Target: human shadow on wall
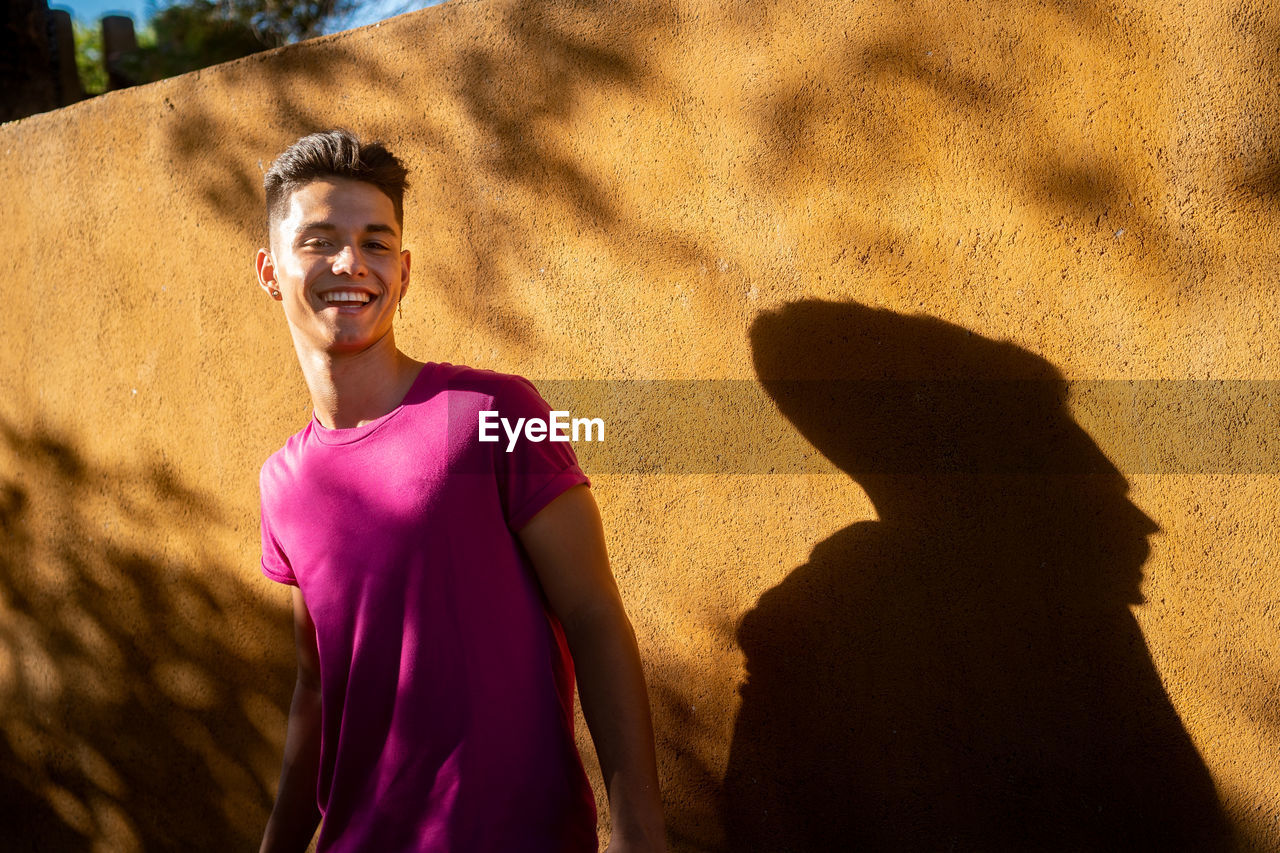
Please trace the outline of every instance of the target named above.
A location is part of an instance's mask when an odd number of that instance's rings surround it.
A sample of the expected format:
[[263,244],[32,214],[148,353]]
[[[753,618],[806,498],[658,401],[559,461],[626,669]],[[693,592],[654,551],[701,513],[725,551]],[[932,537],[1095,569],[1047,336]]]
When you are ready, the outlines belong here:
[[[249,594],[236,572],[219,565],[208,540],[224,522],[216,502],[186,487],[163,465],[107,465],[90,460],[69,438],[40,428],[19,428],[0,417],[0,803],[0,850],[60,853],[93,849],[219,851],[256,849],[274,797],[267,784],[277,776],[294,667],[287,608],[270,608]],[[253,640],[271,635],[285,640],[274,646]]]
[[854,523],[815,546],[809,560],[763,596],[741,621],[737,636],[748,664],[724,785],[724,815],[730,850],[741,851],[893,850],[903,851],[1222,850],[1231,844],[1211,779],[1160,682],[1130,605],[1141,603],[1141,570],[1157,525],[1127,499],[1127,482],[1066,411],[1066,382],[1048,362],[1009,343],[989,340],[940,320],[839,303],[805,301],[759,317],[750,330],[756,370],[769,395],[803,435],[867,491],[880,520]]

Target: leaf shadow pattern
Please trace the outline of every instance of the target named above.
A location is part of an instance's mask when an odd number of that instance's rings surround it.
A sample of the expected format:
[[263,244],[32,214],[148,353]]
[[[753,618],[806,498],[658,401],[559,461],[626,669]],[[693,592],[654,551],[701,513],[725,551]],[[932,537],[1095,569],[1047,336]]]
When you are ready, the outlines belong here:
[[288,609],[266,607],[214,556],[205,539],[226,522],[214,499],[189,489],[165,466],[106,466],[87,459],[66,436],[0,421],[0,454],[6,461],[0,483],[0,783],[7,817],[0,824],[0,850],[255,850],[273,798],[264,780],[276,777],[294,669],[288,643],[263,649],[252,638],[288,634]]
[[1238,189],[1265,200],[1272,209],[1280,205],[1280,154],[1277,150],[1276,140],[1280,133],[1280,95],[1274,82],[1280,79],[1280,21],[1267,24],[1257,9],[1240,8],[1232,11],[1229,16],[1233,27],[1252,50],[1254,63],[1260,78],[1273,81],[1273,85],[1261,88],[1240,128],[1240,155],[1235,165]]
[[631,263],[653,266],[655,255],[680,270],[714,263],[695,235],[630,209],[610,177],[586,167],[594,135],[584,131],[583,101],[606,94],[613,99],[670,99],[673,85],[651,59],[655,40],[675,15],[675,4],[581,0],[566,4],[516,0],[486,5],[454,1],[381,26],[376,44],[357,31],[249,57],[170,84],[188,91],[171,96],[179,106],[163,116],[167,158],[210,214],[235,228],[246,242],[263,240],[261,176],[275,155],[301,135],[340,125],[387,142],[411,164],[406,245],[416,250],[415,280],[457,317],[474,324],[499,341],[532,349],[544,345],[537,321],[512,293],[511,283],[545,265],[549,246],[564,243],[563,232],[600,241]]
[[[170,164],[184,170],[206,208],[254,242],[266,237],[262,177],[272,158],[282,147],[281,140],[291,141],[308,133],[344,125],[353,117],[349,109],[350,95],[333,81],[358,78],[362,85],[385,90],[393,97],[400,86],[382,64],[365,62],[350,46],[349,41],[339,38],[322,45],[297,45],[260,53],[164,83],[178,90],[164,100],[165,151]],[[267,102],[253,110],[239,106],[247,99],[251,104],[257,95]],[[328,89],[332,101],[306,96]],[[252,120],[265,113],[269,121]]]
[[[1158,60],[1162,36],[1136,8],[1091,2],[1025,3],[979,2],[926,11],[912,3],[888,4],[879,11],[860,5],[858,16],[876,20],[874,37],[863,40],[832,29],[814,43],[833,46],[820,63],[780,62],[776,85],[750,94],[757,141],[752,167],[778,200],[794,206],[822,198],[833,185],[877,213],[862,224],[839,204],[827,215],[850,231],[846,218],[867,231],[853,239],[870,254],[887,256],[932,240],[936,220],[927,213],[933,208],[947,211],[945,225],[966,241],[968,228],[1010,236],[1020,228],[1077,265],[1092,267],[1101,259],[1131,273],[1129,287],[1143,290],[1164,279],[1214,274],[1227,260],[1220,236],[1202,214],[1223,209],[1236,188],[1222,185],[1213,171],[1238,159],[1238,150],[1206,152],[1186,142],[1165,151],[1160,134],[1172,135],[1179,103]],[[1259,151],[1240,181],[1261,195],[1268,192],[1276,169],[1259,143],[1270,129],[1250,129],[1245,145]],[[958,205],[976,189],[982,205]],[[1258,61],[1268,73],[1275,63],[1268,54]],[[1252,49],[1261,38],[1251,33],[1242,43]],[[1198,164],[1221,159],[1212,169]]]
[[[663,805],[669,849],[674,853],[706,853],[725,849],[724,831],[715,808],[720,799],[721,782],[716,759],[721,767],[726,743],[722,734],[710,726],[698,709],[711,701],[707,694],[709,685],[703,666],[692,665],[669,656],[650,663],[649,682],[660,774],[663,784]],[[731,631],[725,631],[725,643],[733,641]]]
[[1011,344],[986,339],[945,321],[842,303],[803,300],[757,318],[750,331],[756,371],[781,411],[809,441],[867,491],[880,520],[854,523],[814,546],[810,559],[762,596],[737,627],[748,670],[724,783],[724,818],[731,850],[1228,850],[1233,844],[1211,778],[1164,690],[1130,606],[1141,602],[1142,568],[1156,524],[1127,499],[1127,482],[1065,410],[1066,384],[1052,364]]

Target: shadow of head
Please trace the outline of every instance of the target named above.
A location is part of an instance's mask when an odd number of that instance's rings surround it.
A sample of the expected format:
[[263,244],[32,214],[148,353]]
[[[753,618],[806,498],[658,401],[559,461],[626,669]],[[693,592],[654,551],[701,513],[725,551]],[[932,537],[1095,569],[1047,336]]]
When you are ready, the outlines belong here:
[[944,321],[843,303],[804,301],[757,318],[750,331],[756,371],[778,408],[819,450],[866,489],[881,519],[854,523],[830,536],[744,615],[736,631],[747,672],[724,780],[723,812],[732,850],[1225,850],[1228,836],[1210,777],[1167,697],[1128,604],[1140,600],[1141,569],[1155,524],[1128,500],[1125,479],[1067,411],[1067,381],[1049,362],[1008,342],[991,340]]
[[1141,567],[1149,552],[1147,537],[1159,527],[1127,499],[1128,482],[1068,412],[1068,384],[1050,362],[1009,342],[992,340],[936,318],[904,315],[851,303],[802,301],[756,318],[750,331],[755,367],[763,386],[784,414],[816,448],[864,487],[883,523],[911,529],[916,536],[945,536],[954,548],[975,558],[966,565],[985,565],[1002,558],[1041,572],[1046,582],[1066,581],[1057,594],[1094,602],[1140,602]]

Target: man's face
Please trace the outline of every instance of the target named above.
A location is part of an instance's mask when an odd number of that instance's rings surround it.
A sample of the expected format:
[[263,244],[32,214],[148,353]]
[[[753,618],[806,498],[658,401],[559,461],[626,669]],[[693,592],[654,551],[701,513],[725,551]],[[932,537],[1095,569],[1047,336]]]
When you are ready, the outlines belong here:
[[396,309],[407,288],[410,262],[408,251],[400,250],[401,235],[391,199],[373,185],[341,178],[328,178],[308,183],[291,195],[287,216],[275,223],[271,233],[271,251],[259,250],[257,263],[259,282],[264,289],[281,302],[297,347],[333,354],[357,353],[385,338],[391,331]]

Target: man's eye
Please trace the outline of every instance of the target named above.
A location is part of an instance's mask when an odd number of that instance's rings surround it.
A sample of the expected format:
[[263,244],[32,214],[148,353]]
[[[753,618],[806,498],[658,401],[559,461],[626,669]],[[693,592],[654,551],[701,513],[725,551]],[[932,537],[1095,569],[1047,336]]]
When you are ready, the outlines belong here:
[[303,244],[304,246],[314,248],[323,248],[329,245],[328,241],[318,238],[313,238],[306,240]]
[[366,247],[371,249],[378,250],[385,250],[388,248],[385,244],[378,242],[371,242],[366,244]]

